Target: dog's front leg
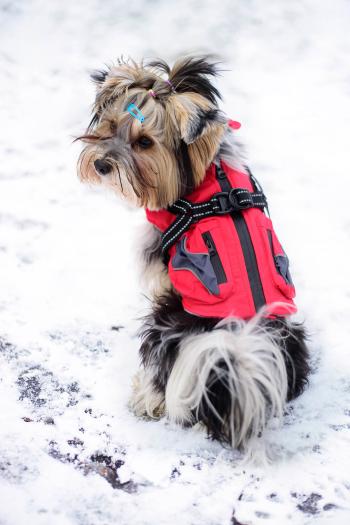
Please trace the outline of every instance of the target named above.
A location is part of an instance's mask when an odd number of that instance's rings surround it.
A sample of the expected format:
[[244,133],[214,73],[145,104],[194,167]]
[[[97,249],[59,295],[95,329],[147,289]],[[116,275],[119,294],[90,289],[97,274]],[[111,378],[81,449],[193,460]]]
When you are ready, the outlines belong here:
[[136,416],[142,417],[146,416],[155,419],[161,418],[165,412],[165,398],[164,393],[158,391],[155,387],[155,371],[149,366],[142,366],[138,372],[134,375],[133,382],[132,394],[129,402],[129,406]]
[[137,252],[141,285],[148,297],[153,301],[160,297],[171,289],[171,283],[168,274],[167,268],[163,262],[161,250],[161,233],[152,225],[148,223],[140,229],[138,241],[138,247]]
[[[172,287],[168,276],[167,269],[163,262],[160,248],[161,242],[160,232],[148,222],[140,231],[137,244],[137,255],[141,280],[141,284],[147,295],[153,303],[167,292]],[[155,386],[156,382],[157,372],[156,366],[152,366],[148,363],[144,362],[140,369],[134,377],[132,394],[129,405],[130,407],[137,416],[147,416],[153,418],[159,418],[163,416],[165,411],[165,394]],[[143,362],[145,357],[141,355]]]

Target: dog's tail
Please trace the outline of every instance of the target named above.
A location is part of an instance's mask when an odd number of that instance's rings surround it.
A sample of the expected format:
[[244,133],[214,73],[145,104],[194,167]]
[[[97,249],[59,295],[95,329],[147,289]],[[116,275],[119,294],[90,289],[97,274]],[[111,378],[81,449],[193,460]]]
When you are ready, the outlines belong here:
[[288,381],[285,358],[281,349],[281,335],[276,331],[266,330],[260,314],[250,321],[230,320],[220,322],[213,331],[189,336],[183,339],[180,346],[179,354],[169,377],[166,390],[166,408],[168,417],[172,420],[186,425],[201,422],[205,424],[211,437],[226,442],[248,454],[256,448],[256,441],[261,435],[269,418],[274,417],[281,419],[287,397]]

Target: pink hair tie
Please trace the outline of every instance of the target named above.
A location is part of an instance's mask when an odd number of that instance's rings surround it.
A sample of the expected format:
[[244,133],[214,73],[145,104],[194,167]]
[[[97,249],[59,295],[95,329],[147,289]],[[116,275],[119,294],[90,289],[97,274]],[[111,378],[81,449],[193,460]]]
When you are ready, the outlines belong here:
[[175,92],[175,89],[172,83],[169,79],[166,79],[165,82],[170,86],[172,91]]
[[153,98],[156,98],[156,93],[151,89],[149,89],[148,92]]

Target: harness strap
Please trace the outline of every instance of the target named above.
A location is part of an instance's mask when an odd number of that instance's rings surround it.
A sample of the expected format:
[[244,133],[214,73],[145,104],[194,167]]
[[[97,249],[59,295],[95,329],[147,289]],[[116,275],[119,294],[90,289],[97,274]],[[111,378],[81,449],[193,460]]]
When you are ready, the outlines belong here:
[[[198,203],[193,203],[183,198],[179,199],[167,209],[178,217],[174,221],[163,233],[161,240],[161,248],[163,256],[166,257],[168,251],[172,245],[176,243],[183,233],[189,229],[191,225],[206,217],[224,215],[234,212],[239,212],[254,207],[264,210],[267,206],[267,200],[262,190],[251,192],[247,189],[243,188],[231,188],[226,191],[215,193],[210,200]],[[258,187],[253,185],[254,189]]]
[[[246,166],[244,166],[250,178],[254,191],[259,191],[263,193],[263,190],[259,182],[253,174],[248,166],[244,165]],[[266,207],[265,207],[268,215],[270,218],[270,213],[267,201],[266,199]]]

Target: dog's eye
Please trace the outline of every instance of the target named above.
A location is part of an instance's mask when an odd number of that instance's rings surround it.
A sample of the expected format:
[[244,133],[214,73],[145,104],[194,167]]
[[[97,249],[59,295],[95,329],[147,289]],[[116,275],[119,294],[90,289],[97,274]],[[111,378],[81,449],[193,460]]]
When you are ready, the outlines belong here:
[[143,136],[141,136],[136,140],[134,144],[138,146],[143,149],[146,149],[152,146],[153,145],[153,141],[149,137]]

